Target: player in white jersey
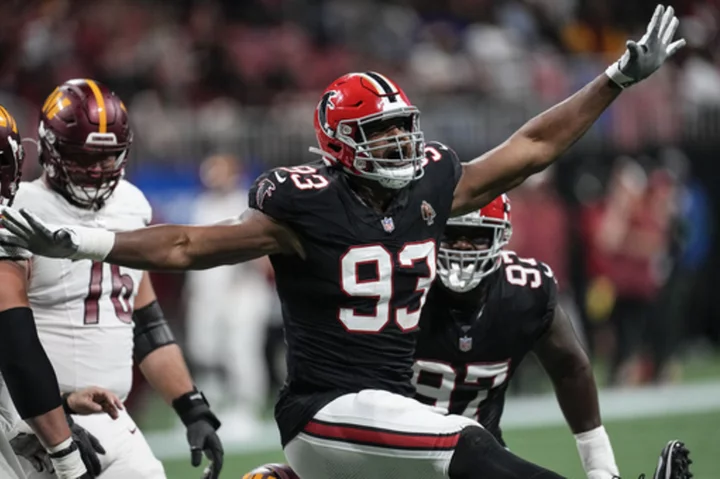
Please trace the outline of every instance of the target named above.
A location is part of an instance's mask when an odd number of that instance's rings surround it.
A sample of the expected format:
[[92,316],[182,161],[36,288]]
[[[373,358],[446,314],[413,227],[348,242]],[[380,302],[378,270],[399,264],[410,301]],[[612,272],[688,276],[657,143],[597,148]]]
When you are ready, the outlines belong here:
[[[71,394],[62,401],[54,371],[39,341],[23,285],[27,282],[24,265],[29,252],[16,248],[0,246],[0,285],[0,371],[4,374],[0,378],[0,477],[7,479],[26,479],[15,452],[19,450],[41,469],[54,469],[60,479],[92,478],[93,465],[97,465],[97,454],[104,452],[91,435],[76,424],[69,425],[65,415],[70,411],[86,414],[105,411],[117,418],[117,408],[122,406],[118,398],[108,391],[93,387]],[[24,153],[16,122],[6,109],[0,106],[0,205],[8,205],[13,203],[21,173]],[[32,434],[21,434],[9,441],[10,433],[22,419],[26,420]]]
[[[202,394],[194,387],[181,353],[158,305],[149,275],[138,270],[92,261],[71,261],[34,256],[29,260],[27,294],[34,314],[40,339],[56,372],[62,393],[67,394],[90,385],[104,386],[125,400],[131,389],[133,358],[151,384],[176,411],[186,426],[194,466],[200,465],[203,450],[212,462],[206,477],[216,478],[222,466],[222,446],[216,432],[220,424]],[[151,207],[142,193],[122,177],[132,137],[126,108],[119,98],[104,85],[85,79],[69,81],[57,87],[47,99],[40,114],[38,143],[43,175],[35,181],[21,184],[15,202],[16,206],[32,208],[47,220],[83,226],[101,226],[118,232],[147,226],[151,220]],[[142,433],[128,414],[121,410],[119,419],[114,421],[106,416],[74,417],[75,421],[98,438],[107,453],[101,457],[103,479],[160,479],[166,477],[161,463],[154,456]],[[29,477],[49,477],[46,472],[38,474],[27,463],[25,469]]]

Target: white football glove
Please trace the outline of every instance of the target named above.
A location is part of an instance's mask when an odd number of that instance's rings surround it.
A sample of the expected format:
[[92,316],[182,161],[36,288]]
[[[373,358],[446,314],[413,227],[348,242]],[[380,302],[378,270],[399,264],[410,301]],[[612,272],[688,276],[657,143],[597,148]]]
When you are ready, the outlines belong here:
[[675,15],[673,7],[669,6],[658,5],[643,37],[637,42],[630,40],[626,43],[627,49],[621,58],[607,69],[606,73],[610,79],[622,88],[625,88],[639,82],[648,77],[658,69],[667,59],[684,46],[686,42],[682,39],[672,42],[674,36],[679,25],[679,21]]
[[114,243],[114,234],[106,230],[75,226],[64,226],[60,227],[47,224],[35,215],[24,209],[19,211],[5,206],[1,211],[0,223],[6,230],[0,230],[0,244],[28,249],[34,254],[54,258],[89,259],[102,261],[110,251]]

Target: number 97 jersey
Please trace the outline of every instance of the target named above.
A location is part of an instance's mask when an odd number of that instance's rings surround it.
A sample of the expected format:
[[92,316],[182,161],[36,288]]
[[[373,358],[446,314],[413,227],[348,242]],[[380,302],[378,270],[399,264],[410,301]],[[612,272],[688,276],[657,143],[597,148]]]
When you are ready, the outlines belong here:
[[423,403],[444,408],[452,413],[476,419],[502,443],[500,424],[508,384],[519,364],[549,327],[554,317],[557,289],[553,273],[549,266],[533,259],[521,259],[514,252],[503,251],[501,268],[481,282],[487,289],[485,299],[479,298],[469,304],[461,304],[438,282],[433,286],[422,314],[420,325],[421,329],[415,355],[413,383],[416,387],[416,399]]

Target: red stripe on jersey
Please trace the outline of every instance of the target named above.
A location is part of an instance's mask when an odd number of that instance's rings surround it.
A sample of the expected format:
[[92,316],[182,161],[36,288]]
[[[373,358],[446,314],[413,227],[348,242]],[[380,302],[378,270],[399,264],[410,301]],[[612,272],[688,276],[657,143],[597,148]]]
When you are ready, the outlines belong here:
[[356,425],[327,423],[313,420],[304,427],[304,432],[317,437],[373,446],[400,449],[425,450],[450,450],[455,448],[459,439],[460,432],[445,434],[427,434],[407,433]]

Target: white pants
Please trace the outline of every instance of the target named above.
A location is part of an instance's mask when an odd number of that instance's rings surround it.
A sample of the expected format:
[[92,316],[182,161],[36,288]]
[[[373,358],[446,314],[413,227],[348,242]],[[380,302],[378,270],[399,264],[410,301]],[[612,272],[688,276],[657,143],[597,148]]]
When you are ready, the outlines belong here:
[[[162,464],[153,454],[142,433],[128,414],[124,411],[120,411],[120,417],[114,421],[105,414],[99,414],[88,416],[73,416],[74,421],[96,437],[106,451],[106,455],[99,455],[103,472],[99,477],[103,479],[167,479]],[[57,476],[46,472],[38,473],[25,458],[19,458],[28,479],[49,479]]]
[[378,390],[364,390],[358,393],[345,395],[333,401],[320,410],[300,434],[288,443],[284,451],[289,464],[302,479],[447,479],[449,465],[461,430],[468,426],[480,426],[475,420],[455,415],[444,415],[445,410],[424,405],[414,399]]

